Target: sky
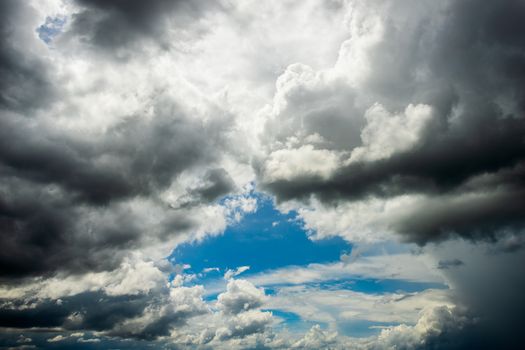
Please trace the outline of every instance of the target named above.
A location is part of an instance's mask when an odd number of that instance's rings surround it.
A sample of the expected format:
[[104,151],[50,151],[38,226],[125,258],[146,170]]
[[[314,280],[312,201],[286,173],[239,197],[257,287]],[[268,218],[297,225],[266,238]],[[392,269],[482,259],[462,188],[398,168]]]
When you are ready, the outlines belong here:
[[523,349],[525,312],[525,2],[521,0],[267,0],[0,0],[0,349],[293,349],[408,350]]

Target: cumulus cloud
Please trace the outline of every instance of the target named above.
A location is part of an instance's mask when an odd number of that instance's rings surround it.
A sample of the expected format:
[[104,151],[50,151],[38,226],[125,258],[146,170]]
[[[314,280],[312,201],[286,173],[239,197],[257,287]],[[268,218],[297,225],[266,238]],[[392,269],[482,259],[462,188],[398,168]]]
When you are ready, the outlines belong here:
[[[521,203],[523,188],[519,180],[524,156],[522,105],[520,98],[523,87],[517,68],[522,64],[523,44],[508,28],[522,28],[515,20],[524,14],[523,6],[517,1],[504,1],[497,4],[480,4],[475,1],[459,2],[451,1],[434,4],[423,2],[408,11],[409,1],[393,4],[378,1],[372,7],[356,0],[349,18],[350,39],[342,44],[339,58],[333,69],[321,71],[294,65],[279,78],[272,112],[268,118],[267,128],[277,132],[266,134],[264,141],[270,150],[266,162],[260,164],[260,178],[265,188],[273,192],[282,201],[297,199],[306,201],[314,197],[330,206],[376,198],[386,201],[401,195],[411,194],[426,197],[421,206],[407,212],[406,217],[392,220],[391,229],[421,244],[445,238],[452,234],[478,239],[492,237],[495,232],[522,227],[523,212],[514,207],[514,203]],[[288,152],[287,145],[295,142],[294,149],[310,149],[314,152],[330,152],[323,160],[338,159],[324,174],[296,167],[292,177],[283,171],[269,178],[276,152]],[[502,14],[512,14],[510,23],[501,23]],[[442,215],[433,215],[437,209],[433,205],[443,206]],[[308,139],[308,135],[321,135],[318,140]],[[337,136],[344,130],[344,142]],[[315,105],[316,111],[308,110]],[[484,182],[480,177],[491,179]]]
[[226,291],[218,296],[217,306],[226,313],[235,314],[262,306],[265,300],[265,294],[263,289],[257,288],[251,283],[245,280],[239,279],[238,280],[232,279],[228,282]]
[[218,328],[215,335],[216,339],[221,341],[236,337],[243,338],[249,335],[259,333],[264,333],[266,327],[270,325],[272,321],[272,314],[269,312],[263,312],[256,310],[250,310],[239,314],[234,317],[228,319],[227,326]]
[[306,333],[304,337],[293,344],[291,348],[308,349],[316,349],[323,348],[327,349],[331,348],[338,343],[338,334],[334,332],[330,333],[322,330],[319,325],[315,325]]

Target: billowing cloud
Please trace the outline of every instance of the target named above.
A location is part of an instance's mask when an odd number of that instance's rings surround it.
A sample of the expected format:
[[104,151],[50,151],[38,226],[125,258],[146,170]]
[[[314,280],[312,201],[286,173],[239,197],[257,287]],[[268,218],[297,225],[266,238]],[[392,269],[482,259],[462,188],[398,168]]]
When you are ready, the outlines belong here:
[[[64,270],[71,272],[96,271],[116,268],[129,251],[173,239],[191,231],[220,232],[225,226],[224,208],[212,204],[222,195],[232,192],[236,185],[226,170],[220,166],[221,149],[227,145],[222,135],[230,129],[231,115],[209,104],[200,111],[192,110],[184,100],[165,88],[166,82],[153,80],[143,88],[122,96],[118,86],[129,84],[129,77],[125,71],[104,70],[91,72],[91,87],[78,73],[87,65],[105,63],[104,59],[93,56],[87,63],[81,53],[65,62],[59,51],[67,48],[67,42],[52,52],[37,36],[35,29],[40,14],[28,4],[6,2],[2,14],[10,17],[4,21],[2,72],[9,87],[2,88],[0,163],[2,178],[0,205],[2,234],[0,239],[5,248],[0,256],[2,276],[34,276]],[[185,200],[195,204],[186,208],[174,208],[178,198],[174,182],[187,171],[196,171],[202,183],[190,190]],[[116,4],[114,11],[131,16],[143,17],[139,3]],[[50,61],[62,64],[59,72]],[[157,11],[161,16],[163,7],[159,2]],[[150,74],[146,68],[139,74]],[[201,213],[198,217],[190,213],[197,211]],[[145,21],[157,21],[148,17]],[[146,231],[150,237],[144,240]],[[102,122],[98,125],[93,118]]]
[[[523,228],[523,212],[517,208],[523,201],[523,187],[520,181],[524,159],[522,83],[519,72],[524,50],[523,42],[507,30],[521,28],[517,21],[525,12],[519,0],[480,5],[477,1],[429,3],[425,1],[408,11],[409,1],[393,4],[379,1],[371,5],[356,1],[352,6],[350,25],[351,38],[342,45],[337,63],[333,69],[319,71],[294,65],[280,77],[264,140],[269,148],[268,155],[260,164],[260,176],[265,188],[273,192],[282,201],[296,199],[307,201],[313,196],[330,206],[376,198],[386,202],[402,195],[425,196],[417,207],[405,211],[405,216],[390,217],[389,228],[419,243],[442,239],[453,233],[475,239],[493,238],[498,232]],[[305,161],[292,172],[286,168],[294,165],[295,153],[308,148],[311,154],[323,154],[322,161]],[[290,161],[275,171],[276,155],[294,154]],[[502,24],[503,14],[509,14],[510,22]]]
[[245,280],[240,279],[238,280],[231,279],[228,283],[226,292],[219,295],[218,298],[218,305],[225,313],[238,314],[238,313],[262,306],[265,299],[265,295],[264,290],[256,288],[253,284]]

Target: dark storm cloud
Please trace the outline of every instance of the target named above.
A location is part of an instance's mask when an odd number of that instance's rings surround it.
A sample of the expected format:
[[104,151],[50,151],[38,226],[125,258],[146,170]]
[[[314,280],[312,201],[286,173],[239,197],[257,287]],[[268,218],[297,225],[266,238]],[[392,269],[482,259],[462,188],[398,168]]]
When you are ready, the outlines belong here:
[[21,111],[25,111],[39,108],[51,101],[56,94],[56,89],[51,79],[51,71],[44,60],[34,52],[24,47],[28,41],[32,41],[32,28],[23,25],[32,14],[32,10],[23,2],[12,0],[5,0],[0,3],[0,108]]
[[[73,296],[61,298],[59,303],[55,300],[3,301],[0,307],[0,327],[17,328],[21,332],[31,332],[34,328],[51,329],[62,328],[65,332],[84,331],[96,331],[108,336],[151,340],[168,335],[172,328],[185,324],[188,319],[205,312],[205,310],[194,305],[187,304],[177,309],[170,306],[169,294],[167,289],[153,291],[147,294],[114,296],[109,296],[101,292],[86,292]],[[124,321],[146,316],[136,325],[136,329],[127,329],[121,325]]]
[[[211,143],[218,141],[217,134],[221,129],[220,120],[214,126],[217,130],[204,129],[198,121],[190,120],[172,101],[166,100],[158,103],[155,107],[155,118],[150,121],[138,116],[133,116],[116,125],[94,142],[90,140],[84,142],[54,130],[31,126],[16,115],[12,118],[5,116],[1,122],[0,161],[18,173],[20,177],[44,183],[55,183],[75,193],[85,201],[96,204],[105,204],[114,199],[141,194],[146,194],[169,184],[175,175],[199,161],[204,161],[213,159]],[[199,143],[202,147],[193,147]]]
[[454,259],[452,260],[439,260],[437,268],[440,269],[448,269],[458,267],[464,265],[464,262],[458,259]]
[[[217,159],[223,143],[221,134],[229,125],[231,117],[216,109],[212,111],[216,116],[206,122],[194,118],[170,97],[159,94],[153,98],[149,106],[153,116],[146,118],[142,115],[118,116],[121,120],[103,132],[87,135],[69,132],[42,118],[40,113],[52,104],[71,97],[66,95],[59,98],[51,80],[51,71],[48,64],[34,52],[44,48],[30,24],[34,21],[33,9],[17,1],[5,1],[0,4],[0,46],[0,243],[3,248],[0,253],[0,278],[32,276],[54,273],[58,270],[73,272],[97,271],[115,268],[128,250],[139,247],[146,230],[151,233],[150,242],[161,238],[166,239],[173,233],[190,230],[198,221],[170,209],[168,204],[156,199],[159,192],[169,187],[180,173],[197,166],[205,167]],[[156,233],[153,227],[146,228],[140,218],[126,207],[126,201],[139,198],[154,201],[159,208],[166,208]],[[144,9],[144,21],[156,21],[150,10],[161,15],[169,2],[162,2],[144,7],[143,2],[126,2],[108,5],[104,2],[93,4],[96,8],[108,6],[124,15],[139,18]],[[208,176],[208,187],[195,194],[203,204],[230,189],[229,175],[222,171],[212,170]],[[125,8],[125,3],[133,8]]]
[[525,192],[522,188],[514,192],[504,192],[491,195],[463,199],[437,198],[431,199],[409,212],[392,225],[396,230],[407,235],[411,241],[423,244],[428,240],[439,240],[447,238],[452,233],[458,233],[463,237],[476,240],[485,239],[496,240],[502,237],[506,231],[520,233],[525,223],[524,218]]
[[69,330],[79,330],[79,329],[100,331],[110,329],[118,323],[128,318],[139,316],[148,304],[148,297],[143,295],[135,296],[124,296],[110,297],[100,292],[87,292],[75,296],[62,298],[59,304],[54,300],[39,301],[35,307],[23,307],[27,302],[19,300],[8,304],[4,304],[0,313],[0,326],[24,329],[35,327],[46,328],[62,327]]
[[92,215],[89,210],[81,209],[79,202],[59,190],[50,190],[24,181],[1,178],[5,185],[0,191],[1,196],[0,205],[0,242],[4,248],[0,254],[0,277],[18,277],[52,273],[58,270],[74,272],[98,271],[117,267],[126,249],[131,249],[139,243],[143,228],[130,213],[109,208],[106,209],[111,220],[86,221],[85,217]]
[[[87,334],[80,336],[65,337],[68,334],[63,332],[23,332],[23,339],[18,331],[14,331],[3,333],[0,337],[0,349],[42,349],[65,350],[72,349],[89,350],[124,349],[137,349],[141,350],[147,348],[177,349],[177,347],[160,341],[129,341],[129,339],[123,339],[112,337],[100,337]],[[59,335],[64,336],[65,338],[59,341],[48,341]]]
[[[372,73],[365,85],[382,104],[398,109],[409,104],[425,103],[434,107],[435,113],[433,122],[427,125],[419,142],[408,150],[395,153],[385,159],[354,162],[337,169],[329,179],[307,175],[288,180],[277,180],[265,183],[263,187],[276,194],[279,200],[307,199],[314,195],[327,203],[361,200],[372,196],[386,198],[406,194],[424,194],[430,198],[428,205],[392,222],[392,227],[419,243],[444,238],[453,233],[476,239],[493,236],[498,230],[523,228],[525,224],[525,187],[522,179],[525,162],[525,74],[525,5],[522,1],[510,0],[491,2],[470,0],[451,2],[447,9],[436,16],[445,16],[441,22],[423,18],[416,25],[394,26],[388,31],[389,19],[384,19],[387,27],[384,41],[372,48],[370,56]],[[471,182],[473,178],[491,175],[492,182],[478,187]],[[461,200],[472,193],[493,193],[478,200]],[[427,78],[415,80],[417,69],[426,69]]]
[[192,194],[194,194],[208,202],[215,200],[221,196],[231,192],[235,189],[235,185],[233,181],[227,172],[224,169],[221,168],[217,169],[212,169],[208,171],[205,175],[204,180],[204,185],[194,190]]
[[98,0],[76,0],[77,4],[83,9],[72,17],[71,30],[67,35],[79,36],[82,40],[98,47],[111,51],[118,49],[133,47],[135,42],[142,39],[156,40],[167,47],[171,44],[164,36],[167,28],[184,28],[185,30],[194,25],[210,10],[219,8],[219,5],[211,1],[167,0],[155,0],[151,1],[129,0],[106,1]]
[[[12,121],[6,115],[1,122],[0,161],[3,185],[0,189],[0,204],[1,240],[4,248],[0,254],[1,275],[15,275],[36,274],[57,269],[80,270],[115,268],[121,251],[132,248],[139,244],[144,229],[131,212],[117,209],[120,202],[137,197],[154,197],[157,192],[168,187],[178,174],[191,167],[213,161],[217,155],[214,148],[220,145],[219,133],[226,124],[221,121],[205,127],[199,121],[192,121],[167,100],[155,109],[157,113],[151,122],[137,116],[118,124],[97,140],[77,141],[72,138],[41,127],[37,129],[22,121]],[[208,173],[210,184],[197,194],[201,201],[213,200],[232,186],[228,176],[223,170]],[[167,216],[163,236],[178,229],[189,229],[193,223],[173,212]],[[87,227],[78,226],[79,221],[96,210],[105,211],[112,219],[94,221]]]
[[[508,349],[517,350],[522,348],[525,338],[521,326],[525,320],[525,302],[521,296],[525,283],[521,267],[525,262],[525,255],[522,251],[509,254],[484,255],[483,250],[492,244],[469,245],[474,251],[464,251],[464,255],[461,260],[449,259],[441,261],[440,265],[448,266],[442,272],[454,286],[453,299],[468,308],[456,308],[449,322],[440,322],[445,325],[439,333],[430,331],[424,342],[414,348],[423,350],[428,349],[451,349],[456,350],[479,349]],[[448,242],[445,250],[453,250],[457,242]]]

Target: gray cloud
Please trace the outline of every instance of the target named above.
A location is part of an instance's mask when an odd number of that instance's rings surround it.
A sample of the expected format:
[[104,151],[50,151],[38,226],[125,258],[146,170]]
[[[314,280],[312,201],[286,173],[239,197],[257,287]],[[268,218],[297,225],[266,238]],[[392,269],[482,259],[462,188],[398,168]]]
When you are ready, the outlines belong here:
[[152,40],[158,42],[167,49],[174,44],[166,39],[167,29],[181,28],[179,40],[183,40],[183,30],[188,30],[191,26],[196,26],[199,21],[208,11],[220,9],[219,5],[210,1],[196,1],[178,0],[174,1],[164,0],[156,0],[146,3],[137,0],[127,1],[115,1],[109,2],[97,0],[76,0],[81,9],[79,13],[74,14],[69,32],[64,35],[68,37],[79,37],[83,41],[98,48],[121,55],[123,51],[129,51],[124,55],[128,56],[133,54],[131,48],[140,49],[136,44],[146,40]]
[[45,58],[38,54],[39,50],[34,48],[35,43],[38,44],[30,26],[34,16],[34,11],[27,4],[16,1],[7,0],[0,3],[0,107],[20,111],[34,110],[50,103],[53,98],[57,96],[57,88],[51,79],[52,71]]
[[[118,124],[96,139],[77,141],[70,137],[42,127],[36,129],[27,122],[5,114],[2,119],[0,155],[3,182],[1,203],[2,243],[9,248],[0,254],[2,274],[19,275],[38,273],[59,269],[84,270],[114,267],[118,262],[119,250],[131,248],[138,244],[146,227],[122,207],[126,201],[144,197],[155,197],[158,192],[167,188],[180,173],[194,166],[203,165],[217,158],[216,147],[220,147],[221,120],[205,126],[188,118],[170,101],[163,101],[155,106],[156,115],[150,122],[134,116]],[[214,199],[231,185],[224,171],[215,170],[208,174],[209,181],[216,181],[198,194],[199,200],[205,203]],[[193,225],[190,219],[182,217],[168,208],[168,203],[159,203],[165,212],[165,234],[178,229],[188,229]],[[112,220],[101,219],[83,227],[78,222],[90,216],[110,215]],[[40,200],[34,201],[36,194]]]
[[[102,292],[85,292],[77,295],[61,298],[59,303],[55,300],[45,300],[41,301],[33,300],[23,301],[19,300],[3,304],[0,313],[0,327],[18,328],[21,332],[31,332],[32,328],[53,329],[62,329],[66,332],[83,331],[97,331],[106,336],[150,340],[154,340],[162,336],[167,336],[173,328],[182,326],[191,318],[207,312],[203,305],[194,305],[185,300],[183,305],[178,305],[170,298],[168,290],[155,290],[150,293],[135,295],[109,296]],[[181,292],[192,291],[190,287]],[[28,307],[32,302],[33,306]]]
[[[149,242],[154,243],[191,230],[199,225],[199,218],[188,216],[186,209],[173,210],[168,202],[160,197],[183,172],[198,168],[206,170],[203,187],[190,194],[191,201],[204,205],[214,201],[217,197],[233,189],[234,185],[228,173],[217,165],[225,145],[223,135],[231,126],[232,116],[213,105],[206,112],[214,115],[204,122],[201,115],[195,116],[171,95],[154,89],[156,95],[143,97],[142,107],[128,114],[106,115],[107,119],[116,120],[102,131],[84,132],[74,128],[64,128],[58,119],[64,116],[54,109],[59,104],[67,105],[66,113],[83,114],[72,102],[75,98],[83,98],[88,91],[68,90],[55,88],[55,84],[65,79],[49,63],[52,54],[39,39],[34,29],[38,27],[36,10],[23,3],[7,1],[2,3],[0,71],[1,77],[0,124],[0,243],[5,247],[0,254],[0,278],[48,275],[60,270],[77,273],[115,268],[129,251],[142,247],[145,232],[150,232]],[[120,2],[113,5],[100,2],[88,5],[103,8],[107,6],[129,18],[125,22],[131,26],[135,17],[145,16],[144,21],[156,23],[155,15],[163,16],[173,2],[162,2],[144,7],[141,2]],[[137,206],[161,216],[152,224]],[[195,6],[188,3],[176,5],[191,8]],[[77,115],[71,115],[70,119],[76,121]]]
[[[453,240],[427,247],[439,260],[445,262],[455,262],[456,258],[464,263],[459,266],[440,270],[453,287],[456,302],[468,308],[468,317],[474,321],[463,329],[449,329],[449,333],[435,338],[436,344],[441,344],[439,349],[446,348],[447,342],[453,349],[452,344],[457,343],[458,349],[473,348],[476,341],[482,349],[499,348],[520,349],[525,339],[520,326],[524,321],[525,309],[525,303],[519,293],[525,286],[525,280],[520,268],[525,262],[525,255],[523,250],[507,251],[504,255],[499,252],[494,252],[494,248],[498,247],[499,243],[510,238],[503,238],[497,243],[489,242],[473,244],[463,240]],[[465,342],[472,342],[470,348]]]
[[458,267],[464,265],[464,262],[459,259],[454,259],[452,260],[439,260],[437,268],[440,269],[448,269]]
[[[354,107],[347,108],[345,117],[349,122],[361,118],[370,102],[378,102],[388,110],[399,110],[410,104],[426,104],[433,108],[432,120],[420,131],[419,139],[409,148],[400,150],[380,159],[357,159],[335,169],[328,177],[315,174],[301,173],[291,178],[264,178],[265,162],[257,163],[263,187],[276,195],[280,201],[295,199],[307,200],[313,195],[328,204],[376,197],[388,199],[399,195],[420,194],[430,197],[428,206],[407,214],[406,218],[392,222],[392,227],[413,241],[420,243],[446,238],[451,233],[481,240],[505,229],[522,229],[525,224],[522,170],[525,163],[525,123],[522,97],[525,86],[520,67],[524,66],[525,48],[522,38],[524,29],[517,18],[525,18],[525,8],[520,1],[509,0],[490,4],[477,1],[449,2],[444,6],[419,5],[412,11],[405,11],[409,1],[390,6],[380,2],[378,6],[383,28],[383,38],[366,50],[370,73],[358,87],[339,87],[337,94],[343,89],[353,91]],[[339,131],[327,132],[323,128],[342,130],[337,123],[331,123],[329,110],[343,106],[341,102],[332,98],[336,93],[325,95],[297,78],[298,88],[307,92],[286,95],[287,109],[298,108],[317,98],[316,104],[323,107],[325,127],[309,128],[309,111],[301,110],[295,118],[305,122],[300,128],[307,135],[319,132],[329,144],[339,141],[329,136]],[[480,200],[457,200],[473,193],[494,193]],[[491,182],[480,183],[472,180],[482,176],[491,177]],[[333,149],[325,144],[313,143],[317,149]],[[418,13],[420,6],[432,10],[431,14]],[[287,114],[279,114],[283,124],[287,123]],[[357,137],[347,132],[348,143]],[[357,148],[347,146],[342,150],[350,152]]]

